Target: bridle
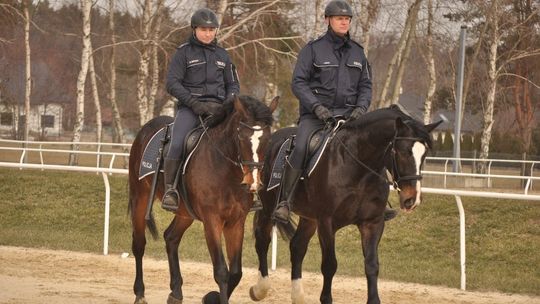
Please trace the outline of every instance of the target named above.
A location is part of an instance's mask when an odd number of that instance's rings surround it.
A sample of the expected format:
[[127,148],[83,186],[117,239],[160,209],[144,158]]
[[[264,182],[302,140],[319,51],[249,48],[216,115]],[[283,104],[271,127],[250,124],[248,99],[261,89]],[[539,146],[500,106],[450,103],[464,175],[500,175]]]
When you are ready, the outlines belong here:
[[340,144],[353,160],[360,165],[383,180],[384,180],[390,185],[392,185],[395,190],[399,192],[401,191],[398,184],[403,181],[407,181],[414,180],[418,181],[422,179],[422,175],[410,175],[400,176],[399,171],[396,155],[397,154],[395,149],[396,141],[401,140],[405,140],[418,141],[425,144],[423,139],[418,137],[401,137],[396,134],[393,138],[388,144],[383,155],[385,159],[389,152],[390,152],[392,167],[390,171],[390,179],[388,176],[384,176],[377,172],[357,158],[343,142],[338,136],[334,136]]
[[397,164],[395,145],[397,140],[404,140],[417,141],[425,144],[422,138],[416,137],[406,137],[394,136],[393,140],[389,144],[386,149],[384,155],[386,155],[388,150],[390,151],[391,157],[392,166],[390,174],[392,178],[392,182],[391,183],[396,190],[400,191],[398,184],[402,181],[417,181],[422,180],[422,176],[418,174],[401,176],[399,173],[398,162]]
[[248,166],[251,171],[255,168],[262,168],[263,164],[262,162],[256,162],[249,160],[243,160],[240,151],[241,151],[240,142],[243,140],[240,135],[241,128],[246,128],[252,131],[262,131],[265,127],[256,126],[252,126],[242,121],[239,122],[239,125],[236,130],[236,138],[235,142],[238,153],[238,159],[234,160],[227,156],[220,148],[216,146],[215,142],[208,132],[208,128],[205,123],[201,116],[199,116],[200,123],[204,130],[203,136],[205,134],[210,139],[209,141],[213,148],[217,150],[220,155],[226,160],[236,166],[240,168],[243,166]]

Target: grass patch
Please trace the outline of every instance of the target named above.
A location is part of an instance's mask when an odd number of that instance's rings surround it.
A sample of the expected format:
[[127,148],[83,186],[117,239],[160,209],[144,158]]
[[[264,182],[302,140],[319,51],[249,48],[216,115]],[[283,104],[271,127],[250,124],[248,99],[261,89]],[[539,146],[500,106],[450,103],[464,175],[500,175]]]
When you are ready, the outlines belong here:
[[[0,245],[6,245],[70,250],[101,253],[103,244],[104,198],[104,185],[101,175],[66,172],[8,169],[0,169],[0,190],[3,195],[0,199]],[[472,290],[484,290],[540,295],[540,209],[537,202],[512,201],[462,197],[466,213],[467,253],[467,289]],[[387,224],[379,249],[381,279],[449,286],[459,289],[459,226],[458,211],[453,197],[425,195],[423,204],[412,214],[401,214]],[[111,254],[131,251],[131,226],[127,211],[127,176],[113,176],[108,178],[111,184],[111,200],[109,250]],[[338,274],[355,276],[363,278],[363,261],[359,233],[356,227],[349,226],[339,231],[337,237]],[[200,222],[195,222],[185,235],[180,247],[180,259],[204,262],[210,262]],[[246,224],[243,261],[245,266],[256,267],[257,263],[253,237],[251,229],[252,218],[251,214]],[[318,241],[314,236],[304,263],[304,270],[318,272],[320,268],[320,251]],[[165,259],[164,242],[149,240],[147,244],[146,255],[161,259]],[[289,267],[288,245],[281,239],[278,245],[278,267]],[[171,214],[155,207],[155,214],[160,234],[166,228],[172,218]]]

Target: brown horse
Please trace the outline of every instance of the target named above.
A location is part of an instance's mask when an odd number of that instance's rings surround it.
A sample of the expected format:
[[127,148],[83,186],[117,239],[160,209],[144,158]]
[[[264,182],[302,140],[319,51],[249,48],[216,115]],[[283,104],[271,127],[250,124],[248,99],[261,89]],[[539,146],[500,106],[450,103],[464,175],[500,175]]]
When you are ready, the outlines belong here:
[[[249,191],[249,186],[254,180],[248,166],[254,159],[251,137],[256,133],[262,143],[269,141],[272,118],[272,112],[277,107],[278,97],[274,98],[270,107],[251,97],[241,96],[225,111],[229,113],[223,121],[207,131],[202,137],[198,147],[192,156],[184,176],[188,199],[193,213],[203,224],[206,241],[212,261],[215,280],[219,288],[219,292],[213,291],[204,296],[203,303],[226,303],[242,277],[241,260],[245,220],[253,202],[253,193]],[[129,162],[129,209],[132,221],[132,249],[136,263],[136,275],[134,285],[135,303],[145,303],[142,260],[146,243],[145,229],[148,228],[154,238],[158,238],[156,225],[151,212],[148,220],[144,220],[151,190],[152,174],[141,179],[138,174],[144,149],[154,134],[174,120],[170,117],[161,116],[150,121],[141,128],[132,145]],[[182,289],[183,280],[180,271],[178,255],[178,248],[184,233],[194,221],[184,203],[180,201],[180,206],[168,228],[164,232],[170,272],[170,293],[167,303],[182,303],[183,298]],[[160,173],[157,185],[156,193],[159,198],[163,196],[163,178]],[[225,261],[221,239],[223,234],[229,263]],[[256,149],[258,158],[262,160],[263,154],[260,149]]]
[[[427,152],[431,145],[430,133],[438,124],[425,125],[413,119],[395,107],[377,110],[364,115],[360,120],[344,124],[333,138],[312,174],[299,183],[292,205],[292,211],[300,217],[296,231],[290,222],[282,227],[285,232],[289,231],[292,274],[292,303],[305,303],[301,281],[303,260],[308,248],[309,241],[317,230],[322,253],[321,269],[324,280],[320,299],[320,303],[332,303],[331,284],[337,268],[335,249],[335,232],[346,225],[356,225],[361,233],[363,254],[368,287],[367,304],[380,303],[377,287],[379,266],[377,249],[384,229],[384,211],[389,197],[389,183],[386,177],[386,168],[392,174],[394,184],[398,190],[401,209],[412,211],[421,201],[420,183],[421,175],[420,171]],[[268,191],[264,189],[259,192],[264,208],[256,213],[254,221],[254,230],[260,275],[259,282],[250,289],[251,298],[256,301],[264,299],[270,287],[267,256],[273,222],[271,216],[277,200],[277,190]],[[277,131],[272,135],[262,174],[262,181],[266,185],[270,179],[271,166],[281,145],[296,129],[289,128]]]

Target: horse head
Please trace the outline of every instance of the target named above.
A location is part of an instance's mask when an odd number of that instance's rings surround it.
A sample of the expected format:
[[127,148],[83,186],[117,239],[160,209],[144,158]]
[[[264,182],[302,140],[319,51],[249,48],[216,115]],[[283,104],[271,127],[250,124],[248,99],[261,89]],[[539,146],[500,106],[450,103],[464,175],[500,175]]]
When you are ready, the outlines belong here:
[[430,132],[438,126],[442,121],[431,124],[425,125],[413,119],[408,119],[404,120],[401,116],[395,119],[395,135],[390,145],[390,149],[391,153],[390,162],[387,166],[392,176],[394,186],[398,191],[401,210],[411,211],[421,203],[421,181],[422,177],[421,172],[426,156],[432,144]]
[[254,98],[246,96],[235,97],[233,118],[237,123],[237,129],[240,155],[243,173],[244,174],[242,184],[247,186],[252,192],[256,191],[260,184],[260,173],[258,169],[264,161],[264,152],[269,142],[271,134],[272,118],[272,112],[276,109],[279,102],[279,96],[274,97],[269,107]]

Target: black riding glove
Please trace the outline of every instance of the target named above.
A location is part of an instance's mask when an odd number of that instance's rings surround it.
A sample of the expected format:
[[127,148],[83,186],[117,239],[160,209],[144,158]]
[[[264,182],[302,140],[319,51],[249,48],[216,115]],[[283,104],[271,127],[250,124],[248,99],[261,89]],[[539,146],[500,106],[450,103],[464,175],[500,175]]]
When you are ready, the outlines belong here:
[[223,105],[233,104],[235,100],[235,95],[233,94],[234,95],[230,95],[223,101]]
[[350,115],[350,120],[356,120],[360,118],[360,117],[366,113],[366,108],[362,106],[359,106],[354,109]]
[[324,106],[320,105],[319,105],[314,108],[314,113],[317,117],[317,118],[325,122],[333,118],[332,113],[329,109]]
[[212,115],[216,116],[217,115],[222,111],[223,107],[222,105],[217,103],[211,102],[206,102],[196,101],[192,103],[191,108],[196,115]]

